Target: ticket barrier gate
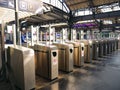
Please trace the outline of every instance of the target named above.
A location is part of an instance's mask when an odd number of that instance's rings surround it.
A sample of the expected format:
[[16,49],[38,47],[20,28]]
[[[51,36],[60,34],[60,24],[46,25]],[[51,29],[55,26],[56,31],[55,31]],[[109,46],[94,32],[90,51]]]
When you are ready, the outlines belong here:
[[108,47],[109,45],[110,53],[112,53],[112,41],[109,40]]
[[102,57],[103,55],[103,40],[98,40],[99,44],[99,55],[97,56]]
[[58,57],[59,65],[59,70],[67,72],[69,72],[73,71],[73,53],[74,49],[73,51],[73,45],[72,44],[62,43],[53,43],[54,46],[55,44],[58,48],[58,52],[59,56],[58,54],[59,58]]
[[118,50],[117,49],[117,39],[114,39],[114,51]]
[[111,40],[113,41],[113,53],[116,49],[116,40],[115,39]]
[[103,40],[103,54],[104,56],[107,55],[107,40]]
[[2,62],[1,51],[1,47],[0,50],[0,71],[2,67]]
[[93,58],[91,59],[96,60],[98,59],[99,51],[99,44],[98,40],[92,40],[93,48]]
[[58,48],[56,46],[52,45],[39,44],[35,44],[34,46],[36,61],[36,74],[41,76],[50,80],[56,79],[58,76]]
[[8,47],[7,52],[7,57],[8,61],[7,59],[8,66],[11,68],[9,68],[11,73],[10,73],[13,78],[14,78],[14,82],[15,86],[21,89],[22,90],[29,90],[35,88],[35,70],[34,55],[34,51],[31,49],[24,47],[18,46],[14,47],[10,46],[12,47]]
[[113,44],[112,49],[113,49],[112,51],[113,53],[116,49],[116,40],[114,39],[112,39]]
[[80,40],[81,43],[84,43],[84,62],[89,63],[93,62],[92,61],[92,40]]
[[120,49],[120,39],[118,40],[118,44],[117,48]]
[[65,43],[72,44],[73,44],[74,48],[73,56],[74,58],[74,65],[77,66],[83,66],[84,64],[84,43],[81,43],[72,41],[69,41]]
[[110,54],[112,51],[112,41],[109,39],[108,38],[106,44],[107,42],[107,54]]
[[118,39],[114,39],[116,40],[116,50],[118,50],[119,40]]
[[111,54],[114,50],[114,40],[112,39],[110,39],[110,46],[111,44],[110,48],[110,52]]

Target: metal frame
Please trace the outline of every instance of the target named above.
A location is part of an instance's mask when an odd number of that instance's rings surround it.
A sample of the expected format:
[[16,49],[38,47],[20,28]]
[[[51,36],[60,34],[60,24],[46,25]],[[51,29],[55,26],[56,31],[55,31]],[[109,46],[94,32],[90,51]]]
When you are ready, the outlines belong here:
[[[103,13],[96,14],[95,17],[97,19],[109,18],[118,17],[120,16],[120,10],[116,11],[115,11]],[[82,20],[90,20],[94,19],[92,15],[86,15],[84,16],[79,16],[75,17],[73,21],[76,22]]]

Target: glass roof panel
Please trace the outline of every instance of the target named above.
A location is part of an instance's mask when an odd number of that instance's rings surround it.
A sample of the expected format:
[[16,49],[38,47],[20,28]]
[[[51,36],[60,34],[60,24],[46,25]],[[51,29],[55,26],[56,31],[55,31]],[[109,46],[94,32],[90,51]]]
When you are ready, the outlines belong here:
[[64,3],[60,3],[63,1],[59,0],[41,0],[44,2],[52,5],[66,12],[69,12],[69,10],[65,3],[63,2]]
[[79,16],[90,15],[92,14],[92,11],[90,10],[81,10],[83,11],[78,11],[75,15],[75,16]]
[[112,20],[104,20],[103,23],[106,24],[112,24]]

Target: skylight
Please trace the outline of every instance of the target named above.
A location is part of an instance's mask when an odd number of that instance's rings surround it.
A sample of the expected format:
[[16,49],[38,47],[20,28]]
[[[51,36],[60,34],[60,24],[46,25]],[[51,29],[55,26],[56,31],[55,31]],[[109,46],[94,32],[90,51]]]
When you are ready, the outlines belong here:
[[75,15],[75,16],[79,16],[90,15],[92,14],[92,11],[90,10],[85,10],[83,11],[78,11]]
[[60,9],[66,12],[69,12],[69,10],[65,3],[60,3],[63,1],[61,0],[41,0],[44,2],[52,5],[59,8]]
[[103,23],[106,24],[112,24],[112,21],[110,20],[104,20]]

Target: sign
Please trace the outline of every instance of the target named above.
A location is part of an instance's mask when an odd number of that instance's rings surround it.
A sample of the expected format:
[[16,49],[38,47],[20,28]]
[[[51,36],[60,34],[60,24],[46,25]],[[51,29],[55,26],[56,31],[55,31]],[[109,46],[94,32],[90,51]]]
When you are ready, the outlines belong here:
[[[44,12],[42,11],[43,9],[43,2],[39,0],[18,0],[18,7],[19,11],[24,11],[28,12],[39,13]],[[0,7],[6,7],[4,8],[14,9],[14,0],[0,0]]]
[[58,60],[57,59],[53,59],[53,65],[57,65],[58,64]]
[[8,0],[0,0],[0,6],[3,7],[8,7]]
[[82,58],[84,55],[84,51],[82,49],[81,54]]

